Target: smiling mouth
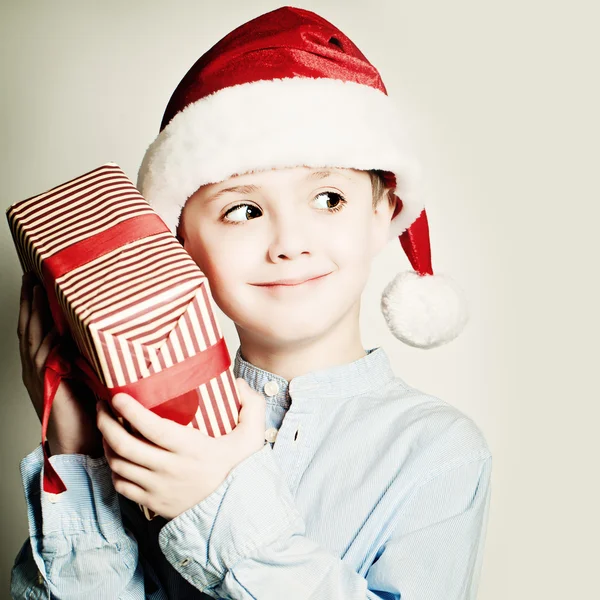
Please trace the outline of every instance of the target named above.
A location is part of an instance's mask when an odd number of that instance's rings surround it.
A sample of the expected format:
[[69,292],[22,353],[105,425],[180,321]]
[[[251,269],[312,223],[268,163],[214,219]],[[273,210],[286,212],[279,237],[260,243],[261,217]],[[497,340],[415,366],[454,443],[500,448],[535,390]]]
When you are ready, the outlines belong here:
[[253,284],[252,285],[263,287],[275,288],[290,287],[296,287],[304,284],[310,282],[315,281],[321,279],[330,274],[329,272],[324,274],[320,275],[306,279],[295,280],[291,279],[285,280],[280,280],[272,282]]

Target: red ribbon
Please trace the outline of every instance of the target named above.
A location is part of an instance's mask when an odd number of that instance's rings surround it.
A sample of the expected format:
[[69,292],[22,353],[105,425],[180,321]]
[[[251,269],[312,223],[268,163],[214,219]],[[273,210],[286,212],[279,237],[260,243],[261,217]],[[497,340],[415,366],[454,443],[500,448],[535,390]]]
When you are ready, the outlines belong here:
[[50,412],[54,397],[62,379],[70,378],[71,372],[71,365],[60,356],[59,346],[55,346],[49,354],[45,363],[44,380],[43,414],[42,423],[42,444],[44,455],[44,472],[43,487],[44,491],[57,494],[67,490],[63,482],[54,469],[48,459],[48,446],[46,438],[46,434],[49,421]]

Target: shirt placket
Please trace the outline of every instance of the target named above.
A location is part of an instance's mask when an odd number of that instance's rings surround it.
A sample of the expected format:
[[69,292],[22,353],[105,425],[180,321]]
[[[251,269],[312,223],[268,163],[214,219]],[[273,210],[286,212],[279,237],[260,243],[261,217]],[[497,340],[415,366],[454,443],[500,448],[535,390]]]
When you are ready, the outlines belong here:
[[292,407],[286,412],[278,432],[276,441],[273,446],[274,453],[284,475],[288,488],[294,496],[302,476],[313,453],[312,447],[314,442],[316,415],[312,412],[295,409],[292,402]]

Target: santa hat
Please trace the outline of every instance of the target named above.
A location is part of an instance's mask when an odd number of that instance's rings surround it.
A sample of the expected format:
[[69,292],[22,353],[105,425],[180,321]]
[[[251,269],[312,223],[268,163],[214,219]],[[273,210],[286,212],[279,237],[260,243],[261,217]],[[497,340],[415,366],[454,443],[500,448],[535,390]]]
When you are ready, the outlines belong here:
[[414,271],[399,273],[382,294],[381,309],[394,336],[413,347],[431,348],[453,340],[467,322],[466,303],[459,288],[448,278],[432,272],[427,216],[422,201],[418,166],[406,145],[400,115],[388,95],[379,73],[348,37],[326,20],[312,12],[294,7],[283,7],[253,19],[232,31],[205,53],[190,69],[173,93],[163,117],[160,133],[145,153],[138,176],[138,188],[175,233],[185,201],[202,185],[219,182],[232,176],[254,171],[297,166],[346,168],[387,171],[400,203],[391,225],[391,237],[398,237]]

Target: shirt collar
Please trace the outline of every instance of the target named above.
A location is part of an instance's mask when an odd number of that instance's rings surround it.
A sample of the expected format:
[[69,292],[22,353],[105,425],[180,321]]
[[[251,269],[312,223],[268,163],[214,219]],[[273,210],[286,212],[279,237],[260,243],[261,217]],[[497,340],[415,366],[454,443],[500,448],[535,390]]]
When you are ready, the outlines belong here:
[[279,376],[254,366],[243,358],[240,347],[237,351],[234,362],[234,376],[244,378],[252,388],[266,396],[267,403],[279,405],[288,408],[292,400],[315,401],[342,399],[362,394],[388,383],[394,376],[387,354],[382,347],[368,349],[366,355],[353,362],[315,371],[293,378],[290,382]]

